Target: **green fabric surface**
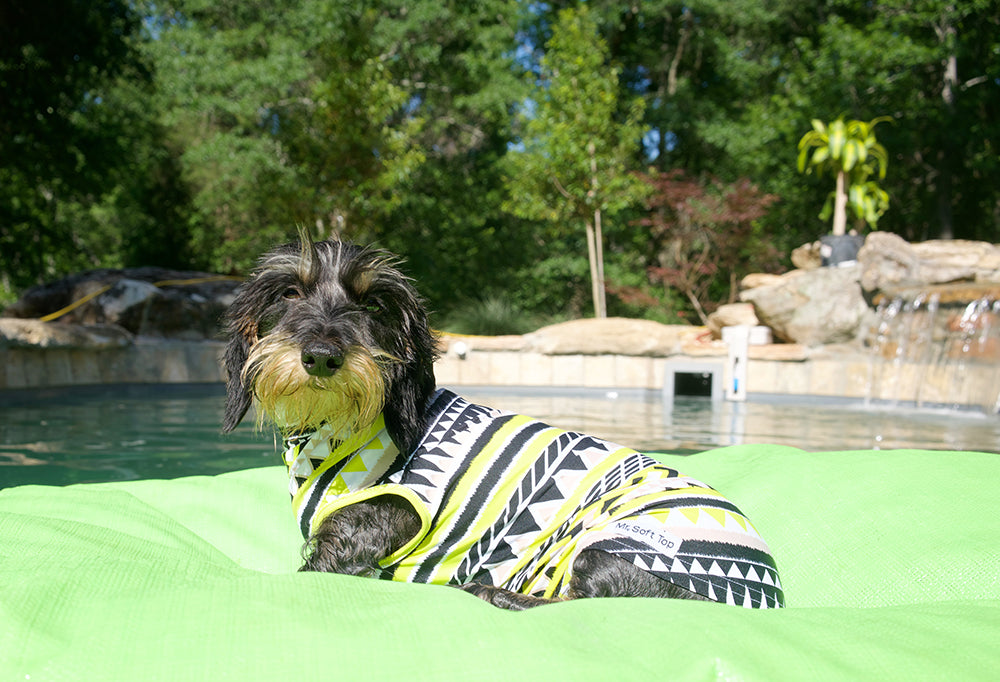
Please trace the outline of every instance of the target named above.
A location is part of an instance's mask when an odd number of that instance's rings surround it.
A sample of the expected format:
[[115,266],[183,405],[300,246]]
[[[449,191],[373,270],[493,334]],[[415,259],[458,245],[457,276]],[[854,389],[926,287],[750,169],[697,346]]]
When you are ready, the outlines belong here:
[[0,490],[0,680],[630,680],[995,679],[1000,663],[1000,455],[959,452],[889,451],[810,453],[779,446],[735,446],[688,457],[660,456],[664,462],[711,484],[737,503],[768,541],[777,560],[788,604],[785,610],[759,611],[710,603],[638,599],[586,600],[551,605],[523,613],[503,612],[453,588],[296,572],[301,542],[291,514],[284,469],[275,467],[210,477],[55,487],[29,486]]

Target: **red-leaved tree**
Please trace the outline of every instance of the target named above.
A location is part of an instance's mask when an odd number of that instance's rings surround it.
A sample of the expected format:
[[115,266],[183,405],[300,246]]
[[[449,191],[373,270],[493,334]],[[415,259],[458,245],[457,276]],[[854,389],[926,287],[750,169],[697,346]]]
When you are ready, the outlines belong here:
[[642,178],[653,188],[646,202],[648,213],[636,223],[649,228],[654,264],[648,268],[651,280],[680,291],[688,300],[704,324],[709,313],[722,303],[736,301],[738,281],[749,272],[748,263],[757,269],[777,266],[780,255],[763,235],[758,233],[755,223],[779,197],[763,193],[746,178],[729,184],[713,179],[704,182],[688,177],[680,169],[651,175],[643,174]]

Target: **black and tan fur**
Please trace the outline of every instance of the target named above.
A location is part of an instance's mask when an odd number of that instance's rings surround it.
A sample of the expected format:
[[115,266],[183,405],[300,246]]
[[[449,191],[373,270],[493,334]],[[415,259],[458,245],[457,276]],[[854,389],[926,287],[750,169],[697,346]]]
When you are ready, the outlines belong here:
[[[240,290],[225,318],[230,339],[224,358],[229,377],[223,430],[234,430],[256,399],[261,413],[290,433],[308,431],[328,422],[349,433],[366,427],[383,412],[390,437],[404,456],[416,447],[424,431],[424,409],[435,390],[433,364],[438,355],[436,338],[429,326],[425,308],[410,280],[399,271],[396,258],[387,252],[335,241],[312,242],[306,240],[277,248],[260,259],[259,267]],[[386,496],[351,505],[329,516],[308,542],[303,570],[376,576],[380,562],[413,537],[420,527],[416,512],[398,497]],[[702,599],[697,595],[645,572],[616,557],[597,550],[583,550],[574,564],[569,597],[653,596]],[[510,609],[528,608],[547,601],[489,585],[469,584],[460,587],[498,606]]]

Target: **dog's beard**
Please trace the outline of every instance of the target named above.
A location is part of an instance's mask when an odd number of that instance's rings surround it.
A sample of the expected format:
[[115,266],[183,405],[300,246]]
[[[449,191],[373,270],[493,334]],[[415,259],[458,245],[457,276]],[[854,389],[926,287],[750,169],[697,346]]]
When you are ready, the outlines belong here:
[[384,364],[399,361],[383,351],[372,351],[359,346],[351,346],[345,355],[344,363],[333,375],[326,377],[309,376],[301,364],[301,347],[282,334],[272,334],[258,341],[252,348],[243,371],[243,384],[250,387],[259,404],[258,427],[268,418],[284,433],[299,433],[315,430],[322,424],[327,424],[337,433],[346,435],[369,427],[383,410],[385,398]]

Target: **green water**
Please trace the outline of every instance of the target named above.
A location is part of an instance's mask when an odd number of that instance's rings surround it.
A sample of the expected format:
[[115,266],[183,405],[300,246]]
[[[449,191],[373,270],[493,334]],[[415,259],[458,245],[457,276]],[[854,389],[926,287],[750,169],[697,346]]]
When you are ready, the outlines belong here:
[[[76,483],[219,474],[228,471],[281,464],[272,433],[254,430],[252,416],[230,435],[220,434],[224,395],[222,385],[121,386],[0,393],[0,487],[31,484],[63,485]],[[563,428],[582,431],[639,449],[689,454],[716,447],[752,443],[786,444],[809,451],[908,448],[1000,452],[1000,416],[977,413],[909,409],[898,407],[792,402],[714,403],[704,398],[678,398],[666,405],[658,393],[593,391],[469,389],[458,390],[472,400],[526,414]]]
[[4,393],[0,400],[0,487],[29,484],[64,484],[88,482],[176,477],[203,474],[213,474],[280,463],[270,434],[256,432],[250,425],[243,425],[232,434],[223,436],[220,429],[224,397],[222,385],[140,385]]

